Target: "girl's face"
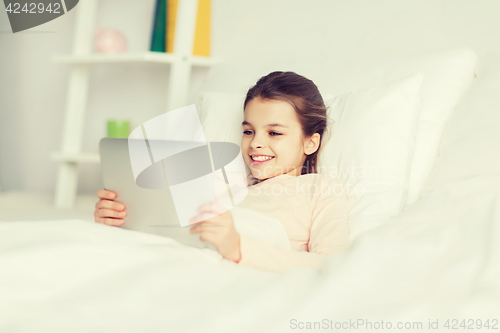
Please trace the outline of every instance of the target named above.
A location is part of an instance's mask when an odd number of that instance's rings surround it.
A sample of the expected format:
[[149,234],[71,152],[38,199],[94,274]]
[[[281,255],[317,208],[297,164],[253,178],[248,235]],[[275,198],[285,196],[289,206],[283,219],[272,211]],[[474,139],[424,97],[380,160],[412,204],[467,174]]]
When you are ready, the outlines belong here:
[[320,136],[317,132],[309,138],[303,138],[301,126],[297,119],[295,110],[289,103],[279,100],[263,100],[257,97],[248,102],[244,112],[243,133],[241,148],[245,161],[255,178],[262,180],[284,174],[299,176],[307,155],[314,153],[318,149]]

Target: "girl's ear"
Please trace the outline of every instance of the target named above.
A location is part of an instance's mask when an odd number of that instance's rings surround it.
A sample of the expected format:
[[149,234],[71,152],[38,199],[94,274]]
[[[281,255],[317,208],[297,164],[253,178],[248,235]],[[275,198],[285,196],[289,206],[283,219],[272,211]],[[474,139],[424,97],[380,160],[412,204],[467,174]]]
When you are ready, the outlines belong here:
[[320,142],[321,137],[319,133],[315,133],[304,141],[304,152],[307,156],[308,155],[312,154],[318,150]]

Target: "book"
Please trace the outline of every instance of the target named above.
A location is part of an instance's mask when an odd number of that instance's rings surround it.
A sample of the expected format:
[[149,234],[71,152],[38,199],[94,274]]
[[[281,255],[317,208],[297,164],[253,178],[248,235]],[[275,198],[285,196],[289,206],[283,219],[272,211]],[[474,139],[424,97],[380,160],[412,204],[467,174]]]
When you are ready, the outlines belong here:
[[[210,45],[211,35],[210,31],[211,23],[211,0],[198,0],[198,6],[196,22],[195,35],[193,49],[193,55],[198,56],[204,56],[208,57],[210,54]],[[180,0],[167,0],[167,12],[166,39],[166,52],[172,53],[173,51],[175,31],[175,26],[178,2]]]
[[167,10],[167,0],[157,0],[156,2],[154,20],[153,31],[151,41],[151,45],[150,50],[154,52],[166,52],[166,47],[165,43],[166,39],[166,32]]
[[173,45],[175,33],[175,24],[177,9],[178,0],[167,0],[167,7],[168,15],[167,13],[166,34],[166,52],[171,53],[173,52]]

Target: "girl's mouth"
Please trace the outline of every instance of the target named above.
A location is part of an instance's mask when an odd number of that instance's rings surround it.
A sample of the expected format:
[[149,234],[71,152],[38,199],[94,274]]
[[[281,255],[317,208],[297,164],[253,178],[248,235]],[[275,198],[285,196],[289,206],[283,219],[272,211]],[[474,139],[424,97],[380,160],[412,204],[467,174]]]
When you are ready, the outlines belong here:
[[251,158],[251,163],[254,165],[258,165],[263,164],[275,158],[274,156],[267,156],[262,155],[258,156],[250,156]]

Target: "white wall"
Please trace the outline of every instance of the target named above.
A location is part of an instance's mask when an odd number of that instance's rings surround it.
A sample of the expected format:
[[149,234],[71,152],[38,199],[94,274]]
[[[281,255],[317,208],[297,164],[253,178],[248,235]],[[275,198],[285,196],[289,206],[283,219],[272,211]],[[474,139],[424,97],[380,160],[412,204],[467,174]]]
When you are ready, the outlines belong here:
[[[337,94],[347,92],[360,85],[349,78],[362,76],[361,66],[374,59],[380,59],[392,55],[436,50],[458,46],[469,46],[481,56],[488,52],[500,52],[499,38],[500,26],[497,16],[500,11],[500,1],[495,0],[225,0],[213,0],[212,54],[225,61],[212,69],[205,81],[202,70],[195,71],[191,97],[201,90],[244,92],[261,76],[275,70],[293,70],[314,80],[322,91]],[[52,54],[70,53],[75,11],[30,31],[11,34],[5,11],[0,11],[0,187],[4,190],[32,190],[53,192],[55,185],[57,164],[49,159],[50,152],[58,150],[60,146],[69,67],[50,62]],[[168,68],[162,65],[94,65],[92,69],[83,150],[96,152],[99,139],[105,135],[105,121],[109,118],[127,118],[135,126],[165,111]],[[105,27],[115,27],[127,34],[130,50],[147,49],[153,0],[101,0],[98,25]],[[79,193],[94,193],[101,185],[99,165],[80,165]]]

